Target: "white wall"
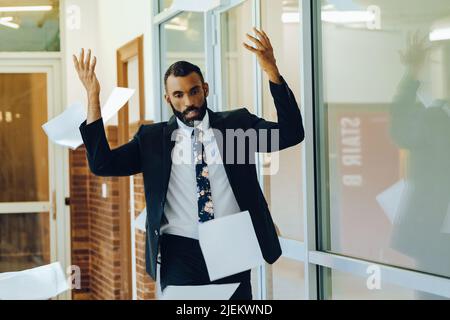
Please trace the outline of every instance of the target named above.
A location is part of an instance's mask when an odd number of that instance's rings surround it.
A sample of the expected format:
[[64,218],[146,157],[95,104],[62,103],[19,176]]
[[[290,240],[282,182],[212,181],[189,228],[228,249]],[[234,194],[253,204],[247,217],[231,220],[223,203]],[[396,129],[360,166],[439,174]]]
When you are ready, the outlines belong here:
[[99,66],[99,75],[102,85],[102,100],[103,102],[117,83],[116,56],[116,50],[130,41],[141,35],[144,35],[144,55],[146,111],[146,119],[155,120],[156,114],[155,112],[160,106],[154,106],[152,99],[153,94],[152,73],[152,1],[146,0],[97,0],[98,4],[99,43],[100,45],[99,58],[101,58]]
[[92,48],[96,53],[98,50],[98,28],[97,19],[98,15],[97,6],[97,1],[89,0],[66,0],[61,3],[61,14],[66,17],[63,21],[67,21],[68,18],[73,19],[67,13],[67,9],[74,5],[80,8],[80,19],[79,29],[72,29],[65,25],[62,26],[61,46],[63,58],[63,65],[66,95],[66,105],[79,101],[87,104],[86,95],[84,89],[79,80],[73,65],[72,55],[75,54],[78,56],[82,47],[87,48]]
[[[72,65],[71,53],[78,53],[81,47],[93,49],[93,53],[97,58],[97,73],[101,86],[101,102],[104,103],[117,83],[116,50],[130,41],[141,35],[144,35],[144,56],[146,111],[146,119],[155,120],[159,115],[159,106],[155,107],[152,98],[153,94],[152,71],[152,1],[146,0],[66,0],[64,6],[66,7],[75,4],[81,7],[81,30],[67,30],[65,35],[63,44],[67,77],[66,83],[67,91],[67,105],[76,101],[86,102],[85,94]],[[109,122],[113,124],[117,122],[117,117]]]

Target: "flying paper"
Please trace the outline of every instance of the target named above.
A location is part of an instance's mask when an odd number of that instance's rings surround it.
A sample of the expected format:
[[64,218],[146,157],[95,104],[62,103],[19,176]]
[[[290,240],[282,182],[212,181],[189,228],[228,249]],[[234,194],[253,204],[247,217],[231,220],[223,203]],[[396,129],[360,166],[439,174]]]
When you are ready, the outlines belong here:
[[239,283],[232,284],[209,285],[199,286],[167,286],[163,292],[162,296],[159,300],[229,300],[239,286]]
[[138,216],[135,220],[134,223],[135,228],[144,232],[146,231],[145,225],[146,223],[147,211],[145,207],[144,209]]
[[[86,108],[80,103],[75,103],[67,108],[64,112],[51,120],[42,126],[50,140],[59,145],[70,148],[74,150],[83,144],[82,138],[78,128],[82,122],[86,120],[87,116]],[[107,100],[101,111],[104,124],[111,119],[125,104],[133,95],[135,91],[134,89],[122,88],[115,88]]]
[[382,208],[391,223],[391,224],[395,224],[396,220],[398,217],[398,212],[400,207],[402,196],[406,187],[405,180],[401,180],[396,183],[378,195],[376,198],[377,201]]
[[57,296],[65,291],[69,290],[69,286],[65,275],[59,262],[48,265],[18,272],[0,273],[0,300],[46,300]]

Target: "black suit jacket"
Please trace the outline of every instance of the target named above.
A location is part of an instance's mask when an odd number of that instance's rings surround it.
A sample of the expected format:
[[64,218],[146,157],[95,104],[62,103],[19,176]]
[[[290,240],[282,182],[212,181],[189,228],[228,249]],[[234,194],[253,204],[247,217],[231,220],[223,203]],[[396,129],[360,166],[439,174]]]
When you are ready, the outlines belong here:
[[[156,281],[157,260],[161,225],[168,222],[164,215],[164,209],[172,165],[171,152],[176,142],[171,139],[172,133],[179,127],[174,115],[169,121],[150,125],[141,126],[134,138],[128,143],[116,149],[111,150],[107,141],[102,119],[87,125],[86,121],[79,127],[86,147],[88,163],[92,172],[99,176],[127,176],[143,172],[147,208],[146,237],[146,270],[152,278]],[[258,183],[256,167],[253,161],[246,160],[243,164],[227,164],[227,148],[222,147],[227,143],[226,129],[252,129],[265,134],[257,135],[258,141],[264,138],[267,142],[267,149],[263,150],[252,148],[246,143],[246,151],[254,158],[254,151],[271,152],[282,150],[296,145],[302,142],[304,138],[304,132],[301,114],[294,96],[286,82],[281,78],[283,84],[279,85],[270,82],[270,89],[273,96],[278,117],[278,123],[266,121],[252,114],[245,108],[223,112],[214,112],[208,109],[211,127],[220,131],[224,139],[221,145],[221,139],[217,139],[228,179],[239,206],[242,211],[248,210],[265,260],[272,265],[282,254],[277,234],[266,201]],[[275,134],[275,130],[279,130],[279,145],[271,144],[271,136]]]

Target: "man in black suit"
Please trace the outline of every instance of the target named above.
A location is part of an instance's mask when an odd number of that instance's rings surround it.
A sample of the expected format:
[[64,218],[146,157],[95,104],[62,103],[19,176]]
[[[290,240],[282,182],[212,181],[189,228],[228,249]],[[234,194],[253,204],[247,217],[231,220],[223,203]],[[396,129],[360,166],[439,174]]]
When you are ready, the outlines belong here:
[[79,58],[73,57],[75,66],[88,95],[88,120],[79,127],[86,147],[89,165],[92,172],[100,176],[128,176],[143,172],[147,209],[146,238],[146,270],[156,281],[157,259],[159,251],[161,255],[160,281],[162,290],[169,285],[198,285],[226,283],[241,283],[231,299],[252,299],[249,270],[212,282],[209,278],[205,262],[198,241],[198,224],[248,209],[263,256],[267,263],[272,264],[281,256],[281,249],[276,230],[263,194],[259,185],[254,161],[256,152],[274,152],[294,146],[304,141],[304,133],[301,114],[294,96],[278,70],[271,43],[266,33],[255,28],[256,37],[246,34],[256,47],[243,43],[244,47],[255,54],[260,65],[269,78],[271,91],[277,112],[278,123],[266,121],[252,114],[245,108],[224,112],[213,112],[207,106],[208,87],[199,68],[185,61],[176,62],[167,71],[165,78],[166,98],[175,115],[167,122],[141,126],[134,138],[128,143],[114,150],[110,149],[104,132],[99,99],[100,86],[95,74],[96,57],[91,60],[90,49],[85,60],[83,49]]

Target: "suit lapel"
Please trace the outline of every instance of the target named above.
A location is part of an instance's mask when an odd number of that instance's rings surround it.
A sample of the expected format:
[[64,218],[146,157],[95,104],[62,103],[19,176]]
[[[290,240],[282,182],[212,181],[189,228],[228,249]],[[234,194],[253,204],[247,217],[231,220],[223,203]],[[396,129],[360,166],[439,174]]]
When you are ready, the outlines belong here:
[[[226,143],[226,129],[223,122],[223,118],[214,112],[208,109],[210,124],[211,128],[216,129],[215,131],[214,129],[214,135],[216,139],[217,143],[217,145],[219,149],[225,169],[228,176],[230,173],[230,168],[226,165],[225,161],[226,157],[226,147],[225,149]],[[221,133],[221,137],[217,137],[218,133],[217,130]]]
[[238,184],[234,183],[234,168],[232,164],[227,164],[226,159],[227,155],[226,148],[227,144],[226,133],[226,127],[224,123],[224,119],[216,113],[208,109],[210,122],[210,126],[214,129],[218,130],[221,133],[222,137],[218,137],[216,130],[214,133],[217,143],[222,159],[223,165],[229,182],[237,201],[241,207],[241,202],[239,198],[240,193],[238,189]]
[[163,131],[163,181],[164,185],[163,194],[164,200],[167,192],[172,164],[172,151],[175,145],[175,140],[171,138],[174,131],[178,129],[178,125],[175,116],[172,116]]

